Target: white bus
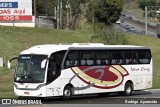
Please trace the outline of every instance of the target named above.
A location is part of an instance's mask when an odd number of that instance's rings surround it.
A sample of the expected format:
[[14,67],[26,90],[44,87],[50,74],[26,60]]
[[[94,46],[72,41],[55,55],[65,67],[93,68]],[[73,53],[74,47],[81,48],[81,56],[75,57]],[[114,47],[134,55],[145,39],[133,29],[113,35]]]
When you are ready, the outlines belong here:
[[[146,47],[140,46],[118,45],[106,45],[97,43],[93,44],[77,43],[71,44],[47,45],[42,45],[34,46],[26,50],[22,51],[18,57],[17,56],[17,61],[14,78],[14,92],[16,96],[28,96],[42,98],[54,96],[60,96],[64,99],[70,99],[72,95],[89,94],[95,93],[102,94],[112,92],[117,92],[122,93],[127,96],[132,94],[132,91],[137,90],[141,90],[153,87],[152,86],[152,78],[153,74],[152,65],[152,59],[150,49]],[[14,58],[8,61],[8,66],[10,69],[10,63]]]

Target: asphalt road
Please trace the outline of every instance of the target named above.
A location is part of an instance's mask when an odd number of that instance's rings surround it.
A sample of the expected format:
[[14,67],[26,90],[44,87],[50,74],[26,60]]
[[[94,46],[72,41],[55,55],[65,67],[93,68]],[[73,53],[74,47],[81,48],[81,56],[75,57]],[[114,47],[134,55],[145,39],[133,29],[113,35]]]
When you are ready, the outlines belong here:
[[[139,34],[144,35],[145,34],[145,30],[141,28],[126,22],[122,23],[115,25],[121,30],[125,32]],[[148,33],[147,31],[148,35],[155,37],[157,37],[157,34],[153,32],[148,31]],[[135,29],[132,30],[128,30],[131,29],[133,27]],[[127,27],[128,25],[128,29]]]
[[[119,28],[123,31],[131,33],[139,34],[144,35],[145,33],[145,29],[143,29],[141,28],[126,22],[119,24],[117,24],[118,29]],[[135,14],[132,14],[124,11],[120,14],[122,14],[122,17],[130,18],[135,21],[139,21],[145,23],[145,22],[141,20],[136,18]],[[157,37],[157,34],[154,32],[147,31],[147,34],[154,37]],[[127,28],[126,30],[126,25],[130,26],[129,27],[129,28],[134,27],[134,30],[130,30],[130,32]],[[156,26],[156,24],[151,22],[149,22],[147,23],[153,26]]]
[[[118,93],[110,93],[109,95],[105,96],[106,95],[100,96],[96,94],[86,95],[77,96],[73,96],[69,101],[63,101],[58,97],[48,98],[43,101],[41,105],[19,105],[15,104],[11,105],[0,105],[2,107],[6,107],[10,106],[15,107],[45,107],[43,106],[51,107],[55,106],[62,107],[75,107],[76,104],[76,107],[86,107],[84,106],[91,107],[105,107],[110,105],[110,107],[113,106],[113,107],[117,105],[120,107],[122,106],[124,107],[124,106],[128,107],[128,106],[132,107],[132,105],[137,104],[141,106],[145,104],[147,106],[151,107],[151,106],[148,105],[153,105],[152,107],[157,107],[160,105],[160,90],[147,90],[143,91],[134,91],[132,96],[119,96]],[[27,98],[24,100],[34,100],[36,99]]]
[[[145,21],[143,20],[138,19],[135,14],[124,11],[123,10],[122,15],[128,18],[132,18],[133,20],[138,21],[145,23]],[[147,23],[151,25],[153,26],[156,26],[156,23],[150,22]]]

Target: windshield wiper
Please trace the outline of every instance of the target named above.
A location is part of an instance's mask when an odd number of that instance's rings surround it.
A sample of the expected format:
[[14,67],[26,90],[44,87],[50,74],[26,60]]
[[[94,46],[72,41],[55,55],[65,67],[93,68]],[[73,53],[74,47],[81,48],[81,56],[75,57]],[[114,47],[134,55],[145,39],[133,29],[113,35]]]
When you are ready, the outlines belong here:
[[16,82],[28,82],[33,83],[31,82],[35,83],[35,82],[32,76],[30,75],[25,75],[21,76],[21,79]]

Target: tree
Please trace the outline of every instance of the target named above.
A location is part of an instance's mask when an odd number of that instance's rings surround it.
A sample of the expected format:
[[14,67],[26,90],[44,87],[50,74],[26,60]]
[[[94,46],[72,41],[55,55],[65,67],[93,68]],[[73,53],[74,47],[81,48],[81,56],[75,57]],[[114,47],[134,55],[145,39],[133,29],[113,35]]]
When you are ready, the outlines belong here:
[[95,8],[95,12],[94,12],[95,14],[96,22],[94,26],[95,27],[94,32],[95,33],[92,37],[93,40],[97,39],[101,41],[99,42],[104,42],[106,44],[126,44],[127,42],[127,38],[126,40],[125,34],[122,33],[117,29],[113,26],[112,27],[113,23],[115,23],[118,19],[119,21],[119,17],[123,8],[123,1],[121,0],[100,0],[100,3],[99,1]]
[[44,14],[48,16],[53,16],[55,12],[55,10],[54,9],[57,4],[57,0],[36,0],[36,10],[37,14]]
[[74,30],[75,30],[75,28],[76,22],[79,16],[80,13],[81,15],[81,9],[80,8],[81,4],[85,4],[88,0],[69,0],[70,8],[70,17],[71,15],[69,23],[69,29]]
[[39,14],[46,14],[45,6],[44,3],[45,3],[44,0],[36,0],[36,13]]
[[95,22],[95,13],[94,15],[96,5],[99,4],[97,3],[101,1],[99,0],[90,0],[89,3],[89,4],[86,16],[89,22],[91,22],[93,25]]
[[[160,5],[160,3],[156,0],[139,0],[138,3],[139,3],[139,7],[143,10],[145,10],[145,6],[156,6]],[[152,9],[156,8],[157,7],[153,7]],[[150,10],[150,9],[149,8],[149,10]]]
[[97,5],[95,9],[95,16],[97,21],[103,23],[104,23],[108,26],[111,25],[116,22],[119,18],[121,12],[123,8],[123,1],[121,0],[101,0]]
[[85,18],[85,16],[87,13],[88,8],[89,10],[88,5],[89,7],[89,2],[88,2],[84,4],[82,4],[80,5],[81,13],[80,17],[81,19],[82,26],[82,30],[84,30],[84,24],[85,20],[84,22]]
[[47,0],[46,2],[46,6],[45,9],[46,7],[46,12],[47,16],[54,16],[55,15],[55,11],[56,1],[58,0]]

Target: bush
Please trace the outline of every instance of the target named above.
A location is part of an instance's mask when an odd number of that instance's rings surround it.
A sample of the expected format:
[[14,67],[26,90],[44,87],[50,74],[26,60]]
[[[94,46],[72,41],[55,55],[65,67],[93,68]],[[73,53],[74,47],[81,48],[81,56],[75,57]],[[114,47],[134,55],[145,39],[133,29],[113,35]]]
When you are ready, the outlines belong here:
[[94,40],[98,39],[100,43],[101,42],[105,44],[112,45],[124,45],[128,44],[127,38],[125,34],[121,32],[117,29],[112,26],[107,26],[103,24],[104,25],[100,24],[96,24],[98,25],[95,25],[94,30],[94,35],[92,36],[92,40]]

